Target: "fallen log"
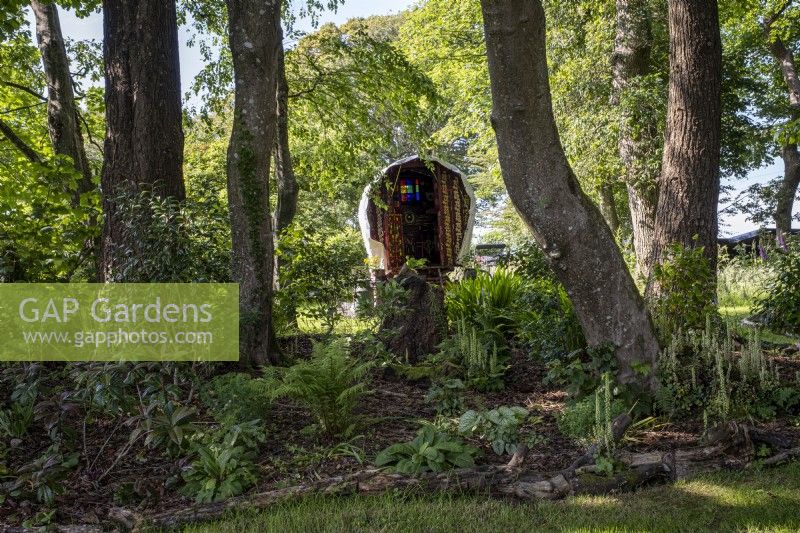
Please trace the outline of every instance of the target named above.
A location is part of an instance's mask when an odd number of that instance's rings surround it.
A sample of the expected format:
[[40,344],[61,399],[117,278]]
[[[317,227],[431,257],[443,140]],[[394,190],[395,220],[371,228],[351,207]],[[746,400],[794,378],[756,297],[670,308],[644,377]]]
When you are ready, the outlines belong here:
[[[369,469],[344,476],[338,476],[314,482],[232,498],[222,502],[192,506],[182,510],[166,512],[144,517],[116,508],[109,517],[119,528],[138,530],[145,527],[172,528],[189,523],[218,519],[228,511],[262,509],[310,494],[344,495],[355,494],[371,495],[399,489],[414,489],[432,492],[450,492],[480,494],[529,500],[555,500],[578,494],[603,494],[629,492],[646,485],[669,482],[723,469],[743,469],[752,466],[755,455],[754,444],[787,445],[770,457],[758,461],[761,465],[770,466],[800,457],[800,447],[788,448],[789,440],[779,435],[748,426],[731,423],[709,433],[710,437],[704,445],[686,449],[637,453],[620,451],[616,458],[624,467],[611,476],[602,475],[587,458],[593,447],[566,469],[556,473],[544,474],[525,469],[522,465],[524,458],[516,453],[509,464],[485,466],[439,473],[426,473],[414,476],[386,472],[381,469]],[[620,439],[630,421],[620,417],[614,426],[614,437]]]

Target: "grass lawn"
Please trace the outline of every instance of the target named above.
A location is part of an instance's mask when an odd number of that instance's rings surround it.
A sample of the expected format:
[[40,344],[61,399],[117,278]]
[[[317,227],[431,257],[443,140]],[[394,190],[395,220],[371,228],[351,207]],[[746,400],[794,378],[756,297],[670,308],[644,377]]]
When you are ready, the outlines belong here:
[[[749,316],[750,312],[749,306],[731,306],[727,307],[720,307],[719,310],[722,317],[735,331],[741,335],[746,336],[750,330],[746,327],[741,325],[741,320]],[[776,344],[795,344],[799,340],[772,332],[766,329],[762,329],[761,335],[761,339],[768,342]]]
[[742,473],[718,473],[671,485],[644,489],[636,493],[614,496],[570,498],[564,501],[527,504],[477,497],[437,495],[431,496],[396,493],[370,497],[317,497],[281,504],[266,511],[234,514],[221,521],[191,527],[187,531],[195,532],[246,531],[313,532],[321,531],[384,532],[491,532],[552,530],[571,531],[800,531],[800,462],[778,468]]

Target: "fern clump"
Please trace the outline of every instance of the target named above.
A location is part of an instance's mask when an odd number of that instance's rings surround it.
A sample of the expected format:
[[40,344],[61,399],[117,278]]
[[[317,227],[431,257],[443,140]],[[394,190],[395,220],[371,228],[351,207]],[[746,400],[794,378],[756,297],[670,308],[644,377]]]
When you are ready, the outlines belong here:
[[353,411],[363,396],[368,393],[368,371],[372,366],[372,362],[361,362],[351,357],[345,340],[338,340],[327,344],[319,343],[314,345],[311,360],[301,361],[286,369],[271,368],[267,371],[274,373],[277,383],[272,393],[274,397],[289,397],[306,406],[317,420],[319,431],[329,436],[349,436],[356,427]]

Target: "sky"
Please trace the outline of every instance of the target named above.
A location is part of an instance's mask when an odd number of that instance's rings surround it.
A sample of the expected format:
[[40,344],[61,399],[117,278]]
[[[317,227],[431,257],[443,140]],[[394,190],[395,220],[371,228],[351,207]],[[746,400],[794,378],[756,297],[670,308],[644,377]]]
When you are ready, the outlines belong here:
[[[326,11],[319,16],[319,24],[330,23],[341,24],[352,18],[396,13],[412,6],[416,2],[412,0],[346,0],[336,12]],[[78,19],[70,11],[61,10],[62,30],[66,38],[102,40],[102,17],[98,12],[85,19]],[[194,76],[202,69],[202,60],[199,50],[185,45],[191,34],[190,28],[182,27],[180,33],[181,82],[184,93],[190,87]],[[782,174],[782,161],[778,159],[770,165],[752,171],[745,179],[731,180],[723,180],[723,185],[732,185],[731,197],[755,183],[765,183]],[[720,235],[735,235],[756,229],[756,225],[746,220],[746,215],[721,216],[720,227]],[[314,31],[309,19],[302,19],[297,22],[297,29],[304,32]],[[795,201],[794,213],[800,212],[800,201]],[[32,14],[28,13],[32,28],[34,27]],[[189,105],[194,103],[190,98]],[[794,226],[799,226],[795,221]]]

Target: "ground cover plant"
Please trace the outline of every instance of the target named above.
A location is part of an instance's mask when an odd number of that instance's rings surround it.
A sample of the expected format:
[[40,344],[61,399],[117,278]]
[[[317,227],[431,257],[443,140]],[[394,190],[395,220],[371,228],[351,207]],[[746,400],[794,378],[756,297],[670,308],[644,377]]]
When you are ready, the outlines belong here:
[[[800,242],[793,225],[800,172],[797,66],[800,49],[799,2],[472,0],[349,2],[234,0],[11,0],[0,3],[0,360],[0,397],[0,529],[13,531],[246,530],[306,531],[681,530],[800,530]],[[128,349],[107,361],[99,344],[89,356],[104,360],[22,361],[4,348],[21,340],[4,322],[16,309],[4,296],[30,282],[47,293],[130,284],[174,284],[194,295],[235,283],[239,299],[209,324],[229,327],[229,350],[204,342],[202,361],[173,346],[146,352],[155,360],[128,360]],[[62,355],[56,342],[42,356]],[[120,335],[130,325],[114,317]]]

